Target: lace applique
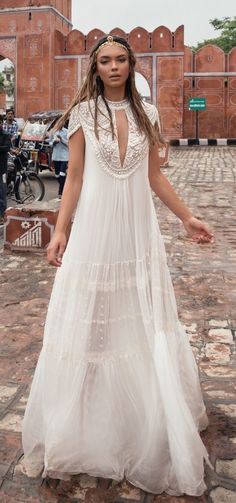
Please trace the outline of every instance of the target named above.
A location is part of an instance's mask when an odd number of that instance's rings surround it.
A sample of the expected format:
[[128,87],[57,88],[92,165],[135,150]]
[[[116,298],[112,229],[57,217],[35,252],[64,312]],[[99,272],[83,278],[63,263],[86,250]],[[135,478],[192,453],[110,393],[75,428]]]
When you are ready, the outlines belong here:
[[160,129],[160,121],[159,114],[156,107],[153,105],[149,103],[144,102],[144,107],[145,111],[149,118],[153,126],[156,122],[158,125]]
[[[141,164],[143,160],[148,154],[149,144],[146,136],[139,131],[128,100],[124,100],[121,102],[108,102],[112,112],[115,131],[115,137],[113,141],[110,126],[110,120],[105,106],[101,98],[98,102],[99,111],[98,116],[98,122],[99,140],[96,138],[94,130],[94,114],[95,106],[93,100],[83,102],[72,109],[69,125],[68,138],[82,125],[84,133],[90,141],[95,151],[100,166],[104,171],[113,176],[120,179],[128,178]],[[123,166],[121,166],[116,127],[115,110],[124,110],[127,116],[129,128],[127,148]],[[151,104],[144,103],[144,107],[147,114],[153,125],[159,120],[157,109]]]
[[81,126],[81,125],[79,117],[79,108],[77,104],[72,110],[70,116],[68,128],[68,140]]
[[[132,113],[129,103],[125,100],[120,104],[124,103],[123,108],[126,112],[129,125],[129,134],[126,154],[123,166],[121,166],[117,135],[113,141],[110,126],[110,120],[105,106],[101,99],[98,101],[99,111],[98,117],[99,131],[99,141],[96,137],[94,131],[94,103],[91,99],[89,108],[88,102],[84,102],[80,104],[80,108],[77,107],[77,112],[79,116],[79,121],[83,128],[84,133],[89,139],[94,149],[100,166],[104,171],[113,176],[120,179],[126,178],[130,175],[140,166],[141,162],[148,153],[148,141],[145,136],[139,132]],[[116,133],[115,111],[117,108],[117,104],[113,107],[112,101],[109,104],[111,109]]]

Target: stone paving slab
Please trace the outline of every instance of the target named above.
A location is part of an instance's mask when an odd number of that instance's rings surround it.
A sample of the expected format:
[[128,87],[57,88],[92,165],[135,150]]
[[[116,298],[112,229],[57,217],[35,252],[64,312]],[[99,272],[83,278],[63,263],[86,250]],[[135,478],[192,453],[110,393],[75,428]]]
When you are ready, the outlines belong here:
[[79,503],[236,503],[236,366],[235,361],[236,301],[236,147],[184,147],[171,149],[170,167],[163,169],[180,195],[194,211],[195,215],[208,221],[216,232],[216,242],[211,245],[197,245],[187,238],[179,221],[154,197],[156,210],[166,245],[168,259],[176,294],[180,318],[185,327],[199,366],[203,391],[210,422],[208,429],[202,436],[209,451],[214,470],[206,467],[207,492],[200,498],[183,496],[178,498],[166,495],[151,495],[133,487],[125,481],[118,484],[110,480],[98,479],[84,475],[74,476],[69,482],[46,479],[29,479],[21,473],[21,423],[32,377],[42,343],[43,327],[55,269],[48,267],[43,254],[8,254],[0,253],[1,276],[0,337],[0,503],[62,503],[66,502]]

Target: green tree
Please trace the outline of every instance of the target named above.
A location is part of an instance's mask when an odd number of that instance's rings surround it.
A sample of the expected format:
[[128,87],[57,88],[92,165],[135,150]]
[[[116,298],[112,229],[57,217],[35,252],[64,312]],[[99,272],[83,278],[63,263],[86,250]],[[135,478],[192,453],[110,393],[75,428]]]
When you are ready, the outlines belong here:
[[216,31],[221,30],[221,34],[218,37],[204,40],[203,42],[199,42],[196,46],[191,48],[195,51],[208,44],[213,44],[221,48],[224,52],[228,53],[232,48],[236,46],[236,17],[225,17],[222,19],[218,19],[216,18],[209,21],[212,26],[213,26]]

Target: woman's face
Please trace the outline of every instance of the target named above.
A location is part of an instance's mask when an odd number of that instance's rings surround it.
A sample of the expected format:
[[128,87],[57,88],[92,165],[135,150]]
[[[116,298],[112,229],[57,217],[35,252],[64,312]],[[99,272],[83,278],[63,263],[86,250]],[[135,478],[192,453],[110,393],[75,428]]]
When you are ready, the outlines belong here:
[[103,82],[105,88],[115,88],[124,87],[127,79],[129,75],[130,68],[129,63],[129,57],[127,51],[121,47],[114,44],[113,46],[106,46],[102,48],[99,52],[97,56],[97,73],[100,77]]

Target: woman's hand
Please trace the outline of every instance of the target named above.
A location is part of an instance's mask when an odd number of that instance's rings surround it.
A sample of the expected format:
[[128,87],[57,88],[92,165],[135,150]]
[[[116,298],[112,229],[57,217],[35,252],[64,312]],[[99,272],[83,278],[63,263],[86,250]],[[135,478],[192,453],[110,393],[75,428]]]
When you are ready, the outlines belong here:
[[214,241],[214,235],[213,233],[207,224],[198,219],[194,217],[190,217],[182,222],[188,234],[193,240],[194,241],[198,243],[213,243]]
[[62,259],[66,246],[67,241],[66,234],[61,232],[55,232],[47,248],[47,259],[49,264],[58,267],[60,267],[62,263]]

